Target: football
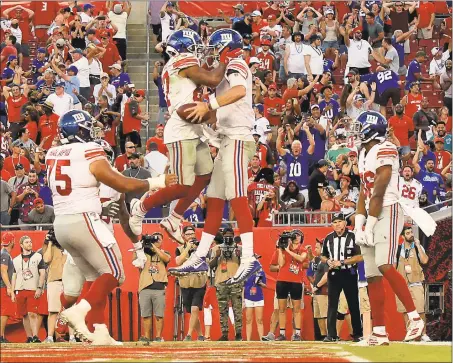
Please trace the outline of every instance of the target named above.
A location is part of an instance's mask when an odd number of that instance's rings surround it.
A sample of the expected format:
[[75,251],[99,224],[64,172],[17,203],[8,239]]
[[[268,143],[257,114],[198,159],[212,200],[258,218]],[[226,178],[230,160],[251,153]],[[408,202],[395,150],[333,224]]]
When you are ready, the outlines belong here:
[[[188,117],[191,112],[188,112],[187,109],[191,108],[197,105],[195,104],[197,103],[190,103],[180,106],[176,111],[179,117],[184,120],[190,122],[190,121],[188,118]],[[213,111],[210,111],[203,117],[202,122],[206,122],[210,120],[212,116]]]

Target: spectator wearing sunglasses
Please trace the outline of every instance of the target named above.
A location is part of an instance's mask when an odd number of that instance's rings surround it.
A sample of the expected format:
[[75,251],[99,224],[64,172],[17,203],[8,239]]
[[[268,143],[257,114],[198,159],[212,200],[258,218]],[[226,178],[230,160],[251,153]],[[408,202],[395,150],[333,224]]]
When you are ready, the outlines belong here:
[[133,142],[129,141],[125,143],[125,153],[120,155],[115,159],[114,164],[115,168],[120,172],[124,171],[128,166],[129,164],[129,158],[132,154],[136,152],[136,147]]
[[140,131],[142,126],[142,122],[147,123],[148,119],[148,114],[142,112],[139,104],[145,99],[145,91],[141,89],[135,91],[130,99],[126,103],[124,108],[123,127],[122,132],[124,137],[127,138],[140,148],[141,146],[141,142]]

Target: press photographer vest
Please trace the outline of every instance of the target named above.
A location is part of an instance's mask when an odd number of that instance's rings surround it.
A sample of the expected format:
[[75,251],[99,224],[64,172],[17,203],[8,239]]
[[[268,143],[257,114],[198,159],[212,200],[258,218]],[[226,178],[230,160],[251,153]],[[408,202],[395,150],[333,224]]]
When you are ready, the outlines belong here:
[[66,261],[67,255],[63,254],[62,250],[57,247],[54,245],[52,245],[52,259],[49,264],[48,267],[47,283],[55,281],[62,280],[63,267]]
[[397,253],[397,269],[400,274],[404,277],[408,285],[416,283],[422,283],[425,279],[423,270],[419,258],[419,253],[417,247],[410,248],[408,258],[406,258],[406,252],[403,244],[399,246]]
[[[197,273],[193,273],[178,278],[180,287],[183,288],[200,288],[205,286],[207,282],[208,278],[208,274],[206,273],[201,274]],[[185,248],[184,246],[180,246],[177,248],[179,251],[180,255],[182,254]]]
[[153,284],[154,281],[164,283],[168,283],[168,279],[167,275],[166,266],[162,260],[161,260],[157,254],[151,256],[147,254],[146,255],[147,260],[143,269],[140,273],[139,284],[139,292],[145,288]]
[[[222,254],[218,259],[216,268],[215,273],[215,284],[216,286],[221,283],[234,276],[239,266],[240,262],[239,258],[234,251],[231,259],[225,259]],[[220,247],[220,245],[212,247],[211,254],[215,259],[216,252]],[[235,249],[240,251],[239,246]]]

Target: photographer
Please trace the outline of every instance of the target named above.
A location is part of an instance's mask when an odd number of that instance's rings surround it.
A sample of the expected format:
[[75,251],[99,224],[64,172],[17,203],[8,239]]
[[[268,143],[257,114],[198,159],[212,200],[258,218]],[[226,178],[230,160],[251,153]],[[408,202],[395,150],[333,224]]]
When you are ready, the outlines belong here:
[[155,341],[159,342],[163,341],[162,335],[163,327],[163,320],[165,308],[165,291],[168,281],[166,268],[171,258],[169,253],[161,249],[163,238],[162,233],[157,232],[150,235],[143,235],[142,239],[142,243],[146,259],[140,258],[135,251],[133,265],[139,268],[140,273],[139,282],[139,300],[141,315],[143,318],[143,324],[144,336],[139,339],[149,343],[152,339],[151,333],[152,317],[152,311],[156,319],[156,336]]
[[290,233],[285,231],[280,237],[278,242],[277,249],[272,256],[271,265],[279,265],[276,287],[276,293],[278,301],[279,311],[279,317],[280,335],[274,340],[279,341],[286,340],[285,330],[286,324],[286,319],[287,299],[290,295],[293,305],[293,318],[295,329],[291,339],[293,341],[300,341],[301,317],[301,301],[303,294],[303,286],[302,282],[303,272],[303,262],[307,259],[307,254],[302,246],[304,238],[302,231],[296,230]]
[[107,141],[112,148],[116,148],[116,131],[117,127],[120,123],[121,115],[119,112],[114,112],[109,104],[108,96],[102,95],[98,98],[97,109],[95,112],[100,112],[94,118],[103,124],[104,140]]
[[362,336],[362,327],[360,318],[359,301],[359,295],[357,273],[357,263],[363,260],[360,249],[355,243],[355,237],[354,233],[346,229],[346,221],[343,213],[337,213],[333,215],[332,224],[334,231],[325,237],[323,245],[321,261],[328,264],[329,268],[328,277],[328,302],[327,325],[327,336],[323,342],[335,342],[339,340],[336,326],[337,320],[343,320],[345,315],[339,316],[337,312],[341,292],[344,292],[350,311],[353,329],[353,340],[357,343]]
[[62,274],[63,276],[63,267],[68,256],[62,252],[65,252],[56,239],[53,228],[51,228],[46,235],[42,249],[44,263],[48,264],[47,281],[47,298],[49,315],[48,316],[48,335],[44,342],[52,343],[55,330],[56,321],[61,308],[60,296],[63,291]]
[[216,293],[219,306],[220,320],[222,335],[218,341],[228,341],[228,333],[229,329],[228,322],[228,305],[230,301],[233,308],[234,322],[236,334],[235,341],[242,341],[242,298],[243,284],[228,285],[222,284],[227,280],[235,275],[240,263],[241,249],[236,243],[234,239],[234,233],[231,227],[223,229],[223,243],[213,247],[210,252],[211,259],[209,263],[210,268],[215,270],[215,281]]
[[[189,327],[184,341],[192,341],[192,334],[195,329],[197,333],[199,341],[204,341],[204,337],[202,333],[199,317],[199,313],[203,305],[203,301],[206,291],[206,287],[208,276],[206,272],[201,273],[190,273],[183,276],[179,277],[179,284],[183,301],[183,305],[186,311],[190,316]],[[195,252],[199,244],[195,237],[195,229],[192,225],[188,225],[183,228],[182,235],[184,241],[184,245],[180,246],[176,249],[176,265],[180,266],[189,258],[191,254]]]

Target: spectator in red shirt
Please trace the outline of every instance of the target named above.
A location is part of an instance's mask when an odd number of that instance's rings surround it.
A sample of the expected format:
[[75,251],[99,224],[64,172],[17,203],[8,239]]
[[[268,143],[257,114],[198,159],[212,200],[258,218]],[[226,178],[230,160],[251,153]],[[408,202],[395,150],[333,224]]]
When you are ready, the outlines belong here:
[[136,90],[131,97],[126,103],[124,107],[123,126],[122,132],[124,137],[123,139],[128,137],[133,143],[139,147],[141,147],[141,141],[140,132],[142,124],[142,121],[147,122],[148,120],[148,113],[142,113],[139,103],[143,101],[145,97],[145,90]]
[[109,68],[112,64],[117,64],[121,65],[121,58],[119,54],[118,50],[115,44],[110,41],[110,35],[106,32],[100,33],[101,42],[100,46],[106,50],[101,53],[103,55],[98,58],[102,64],[102,68],[105,70]]
[[254,155],[256,156],[253,156],[249,166],[248,169],[248,175],[249,183],[252,183],[257,175],[261,169],[260,163],[260,159],[258,155]]
[[3,155],[0,154],[0,179],[6,181],[7,183],[12,176],[8,171],[3,168],[4,163],[4,159]]
[[133,142],[129,141],[125,143],[125,153],[120,155],[116,158],[114,163],[115,167],[119,172],[123,172],[124,170],[128,168],[129,162],[129,158],[132,154],[136,152],[136,147]]
[[[32,23],[32,19],[34,16],[34,12],[31,10],[26,8],[21,5],[17,5],[2,12],[9,20],[17,19],[19,23],[19,27],[22,33],[22,38],[20,42],[21,46],[21,52],[19,64],[22,65],[22,56],[29,57],[29,43],[32,37],[31,29]],[[14,10],[13,14],[9,14]]]
[[153,142],[157,144],[158,150],[159,152],[168,157],[168,149],[164,143],[163,135],[164,133],[164,125],[162,124],[158,124],[156,128],[156,135],[148,139],[146,143],[146,147],[147,151],[149,148],[149,144]]
[[264,115],[269,121],[272,126],[279,126],[281,117],[283,113],[283,108],[285,104],[281,98],[277,96],[277,85],[274,83],[268,87],[268,97],[264,97],[263,103],[265,108]]
[[418,27],[418,33],[417,37],[420,39],[432,39],[433,28],[435,17],[435,6],[432,2],[426,1],[420,1],[419,6],[417,10],[418,20],[417,29]]
[[4,163],[4,169],[10,173],[11,175],[15,175],[15,168],[17,164],[21,164],[24,168],[24,169],[27,174],[30,170],[30,163],[28,159],[24,156],[21,155],[21,153],[20,140],[15,140],[12,145],[12,155],[5,158]]
[[260,64],[259,69],[263,71],[268,70],[272,71],[272,79],[274,83],[276,79],[277,69],[277,64],[276,59],[272,52],[270,50],[271,45],[271,41],[268,39],[264,39],[261,41],[262,51],[257,54],[256,57],[260,60]]
[[28,93],[28,87],[25,83],[22,87],[24,94],[21,94],[21,86],[14,84],[10,87],[6,86],[3,87],[3,96],[5,97],[6,101],[8,116],[8,120],[10,124],[9,130],[13,139],[15,139],[18,131],[21,127],[20,123],[21,119],[21,112],[22,108],[28,101],[27,96],[24,95]]
[[304,88],[299,90],[298,87],[298,83],[296,79],[297,78],[289,78],[287,82],[287,88],[284,93],[282,98],[285,103],[290,99],[296,98],[298,99],[303,96],[309,93],[317,82],[318,78],[316,78],[311,82],[310,82],[308,86]]
[[41,107],[44,113],[40,118],[38,124],[38,130],[40,134],[40,138],[42,145],[42,147],[46,150],[50,149],[52,142],[58,134],[58,126],[59,116],[53,112],[53,103],[50,101],[45,101]]
[[398,140],[402,149],[401,155],[405,155],[409,153],[411,149],[410,148],[409,140],[414,134],[414,127],[412,118],[409,117],[404,114],[404,107],[400,104],[395,105],[395,113],[397,114],[389,118],[389,127],[392,127],[395,136]]
[[447,151],[444,150],[444,139],[440,137],[438,137],[434,139],[435,147],[435,151],[434,153],[436,157],[435,165],[434,170],[436,173],[441,174],[444,168],[448,166],[450,164],[451,160],[451,154]]
[[32,1],[30,7],[34,11],[35,15],[33,19],[33,23],[35,28],[35,34],[40,42],[44,42],[48,40],[47,30],[55,18],[58,12],[59,8],[58,2],[50,1]]
[[258,10],[256,10],[251,13],[252,18],[252,29],[253,45],[257,47],[260,43],[260,37],[261,29],[269,24],[264,19],[263,21],[261,12]]
[[15,45],[16,41],[16,37],[12,35],[10,35],[5,37],[5,46],[2,50],[0,54],[0,71],[4,71],[3,70],[6,66],[7,61],[10,55],[11,56],[12,55],[17,57],[18,53],[16,48]]

